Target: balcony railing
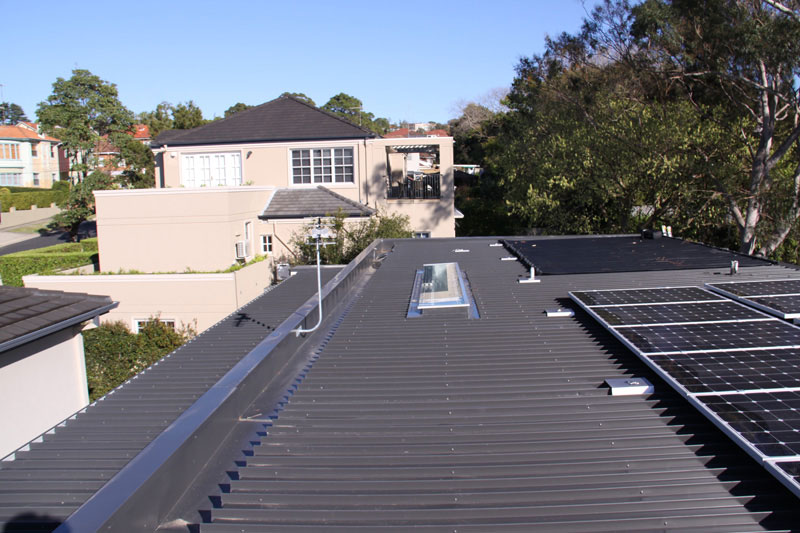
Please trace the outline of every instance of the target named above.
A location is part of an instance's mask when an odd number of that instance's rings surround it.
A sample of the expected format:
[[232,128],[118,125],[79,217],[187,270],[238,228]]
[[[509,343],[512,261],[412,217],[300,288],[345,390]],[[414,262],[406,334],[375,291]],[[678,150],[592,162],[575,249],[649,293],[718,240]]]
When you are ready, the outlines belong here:
[[397,184],[390,184],[388,188],[387,198],[392,199],[437,199],[441,198],[440,178],[440,173],[434,174],[427,174],[413,178],[410,176],[406,178],[404,182]]

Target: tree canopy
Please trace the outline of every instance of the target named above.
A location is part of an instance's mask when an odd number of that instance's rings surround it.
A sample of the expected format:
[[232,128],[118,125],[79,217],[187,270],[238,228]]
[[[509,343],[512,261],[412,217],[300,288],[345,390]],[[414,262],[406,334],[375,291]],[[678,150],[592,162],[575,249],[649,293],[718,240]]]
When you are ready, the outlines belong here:
[[239,112],[252,108],[252,106],[239,102],[225,110],[224,114],[224,118],[227,118],[232,115]]
[[353,123],[378,134],[382,135],[388,131],[390,127],[388,119],[380,117],[375,119],[374,114],[363,110],[363,104],[361,100],[345,93],[340,93],[330,98],[330,99],[321,109],[327,111]]
[[[508,109],[496,114],[496,129],[478,140],[490,172],[500,177],[507,205],[530,229],[563,233],[625,232],[666,224],[676,227],[682,236],[774,257],[785,238],[795,231],[800,210],[800,111],[797,98],[797,82],[800,71],[800,4],[765,0],[712,0],[698,4],[689,0],[647,0],[634,6],[626,0],[607,0],[593,11],[579,32],[547,40],[544,54],[521,59],[510,92],[503,102]],[[463,115],[460,120],[467,132],[476,132]]]
[[71,170],[79,173],[79,179],[85,178],[94,166],[94,151],[102,137],[106,137],[115,145],[121,144],[132,130],[134,115],[118,100],[118,93],[115,85],[101,79],[87,70],[75,69],[69,79],[58,78],[53,84],[53,91],[46,101],[39,103],[37,110],[37,116],[43,132],[60,139],[71,164]]
[[20,122],[25,122],[29,121],[22,108],[22,107],[14,103],[2,102],[0,105],[0,125],[14,125]]
[[[191,99],[187,102],[182,102],[175,105],[165,101],[160,103],[153,112],[143,112],[138,115],[139,122],[148,126],[152,137],[157,137],[160,132],[172,129],[190,129],[201,126],[209,122],[209,120],[204,119],[202,111]],[[233,107],[246,104],[237,104],[225,112],[228,117],[228,113]]]
[[288,96],[293,97],[299,100],[303,101],[308,104],[317,107],[313,99],[301,92],[300,93],[296,92],[283,92],[279,97],[284,97]]

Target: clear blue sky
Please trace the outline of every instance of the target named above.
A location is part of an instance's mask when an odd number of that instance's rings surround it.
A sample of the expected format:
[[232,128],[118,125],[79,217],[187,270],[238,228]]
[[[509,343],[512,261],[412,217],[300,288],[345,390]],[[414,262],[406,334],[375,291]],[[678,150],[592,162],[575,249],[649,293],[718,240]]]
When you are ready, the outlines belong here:
[[478,99],[493,89],[510,86],[519,58],[542,52],[545,36],[577,31],[587,11],[597,0],[569,0],[415,1],[382,1],[160,0],[59,2],[47,0],[33,4],[16,0],[0,0],[0,11],[7,22],[0,33],[0,47],[6,51],[0,64],[0,78],[4,100],[19,104],[33,121],[38,103],[47,98],[57,77],[68,78],[74,68],[86,69],[117,86],[122,103],[135,113],[153,110],[159,102],[195,101],[209,119],[238,102],[254,105],[271,100],[284,91],[304,92],[320,105],[341,91],[362,99],[365,111],[394,120],[445,122],[456,115],[457,102]]

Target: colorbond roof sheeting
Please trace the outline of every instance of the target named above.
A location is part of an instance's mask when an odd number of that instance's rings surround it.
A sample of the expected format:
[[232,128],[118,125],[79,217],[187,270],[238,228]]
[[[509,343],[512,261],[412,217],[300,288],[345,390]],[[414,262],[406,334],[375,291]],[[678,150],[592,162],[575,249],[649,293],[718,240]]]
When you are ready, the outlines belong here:
[[[278,325],[316,292],[315,269],[299,269],[297,274],[223,320],[70,420],[26,451],[18,452],[15,460],[0,463],[0,524],[12,531],[10,523],[28,514],[27,520],[36,523],[59,522],[68,516],[127,463]],[[333,277],[340,269],[327,267],[323,272],[323,283]]]
[[[527,272],[519,262],[500,262],[506,252],[487,240],[399,241],[346,315],[291,398],[256,446],[246,453],[201,531],[356,531],[380,529],[427,531],[586,531],[655,530],[748,531],[792,528],[798,501],[579,308],[575,318],[545,318],[544,309],[569,305],[567,291],[594,288],[650,287],[665,273],[547,276],[538,284],[516,283]],[[424,263],[457,261],[469,280],[481,318],[469,321],[465,309],[426,310],[421,318],[405,318],[415,271]],[[644,397],[609,396],[604,379],[641,375],[656,384],[656,394]],[[711,270],[669,272],[670,284],[691,285],[719,277]],[[780,266],[745,269],[760,279],[794,275]],[[454,248],[470,248],[470,253],[453,253]]]

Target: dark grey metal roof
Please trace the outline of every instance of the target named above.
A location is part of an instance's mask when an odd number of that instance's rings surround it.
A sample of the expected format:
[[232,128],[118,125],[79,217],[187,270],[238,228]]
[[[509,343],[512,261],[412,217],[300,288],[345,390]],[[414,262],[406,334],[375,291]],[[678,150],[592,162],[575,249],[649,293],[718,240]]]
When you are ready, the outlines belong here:
[[[222,492],[213,496],[200,532],[413,530],[428,531],[633,531],[654,530],[745,531],[792,528],[798,501],[581,310],[575,318],[545,318],[544,309],[568,304],[567,291],[590,288],[643,287],[666,284],[695,285],[721,276],[720,270],[549,276],[537,284],[517,284],[517,278],[527,273],[519,262],[500,262],[505,250],[487,246],[492,240],[400,240],[346,314],[337,321],[275,421],[252,439],[256,443],[229,466]],[[468,278],[482,318],[469,321],[463,309],[444,309],[405,319],[415,270],[425,263],[458,261]],[[603,386],[605,378],[643,376],[656,384],[656,393],[645,397],[611,397]],[[784,277],[795,273],[776,267],[749,268],[742,276]]]
[[109,297],[78,293],[7,286],[0,286],[0,352],[2,352],[78,323],[88,320],[105,313],[117,306]]
[[[316,270],[301,268],[297,274],[233,313],[145,371],[52,430],[27,450],[16,452],[14,460],[0,462],[0,524],[6,527],[5,531],[16,531],[11,525],[16,521],[37,524],[60,523],[90,497],[223,376],[236,363],[316,291]],[[339,268],[323,269],[324,280],[331,279]]]
[[260,219],[292,219],[310,217],[321,217],[334,215],[340,211],[350,217],[367,217],[375,214],[375,210],[338,194],[322,186],[316,188],[308,189],[284,188],[275,190],[264,210],[259,216]]
[[[139,490],[137,506],[126,509],[130,519],[144,512],[174,521],[160,529],[185,532],[188,523],[204,531],[365,531],[379,529],[433,531],[582,531],[659,530],[732,531],[791,530],[796,524],[797,500],[599,325],[579,309],[574,318],[546,318],[544,309],[568,305],[569,290],[690,285],[721,279],[726,269],[546,276],[538,285],[515,282],[528,273],[521,263],[500,261],[507,251],[489,246],[491,239],[417,240],[383,243],[369,250],[324,289],[329,316],[319,332],[298,345],[284,323],[279,329],[295,354],[285,366],[301,368],[286,381],[265,388],[251,405],[225,415],[238,430],[214,433],[215,422],[187,442],[180,469],[169,467],[162,484],[183,484],[186,469],[202,473],[180,502],[162,500],[163,490]],[[165,426],[155,421],[169,417],[170,395],[180,396],[189,383],[213,381],[197,376],[201,368],[216,366],[218,355],[232,355],[237,336],[220,331],[185,346],[196,351],[179,366],[150,369],[136,380],[146,387],[113,410],[68,422],[60,440],[58,430],[52,439],[72,447],[34,447],[24,469],[0,468],[0,491],[19,509],[21,491],[27,508],[65,512],[75,491],[92,494],[103,480],[97,471],[112,475],[139,449]],[[457,261],[467,276],[482,318],[470,321],[462,308],[427,311],[419,318],[405,318],[415,271],[426,263]],[[656,384],[654,395],[613,398],[603,386],[604,379],[639,375]],[[800,277],[799,273],[778,266],[743,268],[737,279]],[[237,320],[264,333],[256,309],[243,309]],[[57,486],[62,478],[69,485],[55,499],[44,490],[42,480]],[[212,457],[191,450],[202,443],[219,448]],[[315,291],[308,276],[303,283],[278,287]],[[140,425],[121,428],[127,418]],[[243,380],[238,388],[259,387]]]
[[211,122],[203,126],[188,130],[168,130],[160,134],[153,143],[154,147],[166,145],[194,145],[261,142],[360,139],[376,137],[374,133],[293,97],[280,97],[255,107],[237,113],[227,118]]

